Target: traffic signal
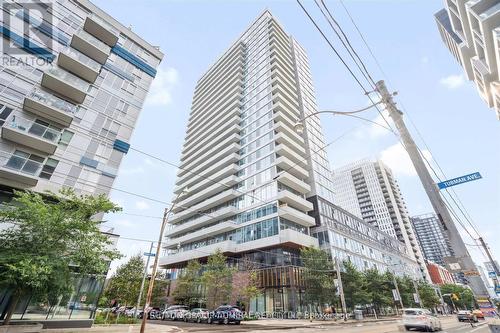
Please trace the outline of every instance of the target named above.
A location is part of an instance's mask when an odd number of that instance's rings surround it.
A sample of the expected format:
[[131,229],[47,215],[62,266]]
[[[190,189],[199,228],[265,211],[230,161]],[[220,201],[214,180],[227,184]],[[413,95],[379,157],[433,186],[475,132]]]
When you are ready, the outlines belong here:
[[457,294],[453,293],[451,296],[452,300],[457,301],[459,300],[459,298]]

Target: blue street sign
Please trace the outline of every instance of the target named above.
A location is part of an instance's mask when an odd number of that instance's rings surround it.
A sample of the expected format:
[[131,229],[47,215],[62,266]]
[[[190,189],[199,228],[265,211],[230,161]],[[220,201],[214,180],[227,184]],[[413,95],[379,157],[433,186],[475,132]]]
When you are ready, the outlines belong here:
[[489,277],[492,278],[496,278],[497,276],[495,272],[488,272]]
[[155,253],[152,253],[144,252],[144,256],[153,257],[155,257]]
[[498,286],[495,286],[495,292],[500,295],[500,285],[496,285]]
[[437,184],[439,188],[440,189],[444,189],[453,186],[472,181],[477,180],[482,178],[482,177],[479,172],[477,172],[470,174],[466,175],[456,178],[444,181]]

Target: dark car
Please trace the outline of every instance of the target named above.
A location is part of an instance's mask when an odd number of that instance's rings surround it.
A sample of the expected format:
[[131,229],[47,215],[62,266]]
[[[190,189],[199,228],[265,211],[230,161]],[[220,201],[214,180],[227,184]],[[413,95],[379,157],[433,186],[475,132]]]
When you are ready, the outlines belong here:
[[208,310],[203,308],[193,308],[192,310],[187,313],[184,314],[184,318],[183,318],[185,322],[195,322],[199,323],[203,322],[207,322],[210,314]]
[[478,320],[476,316],[470,311],[466,310],[461,310],[463,311],[458,311],[457,316],[458,321],[461,322],[470,322],[470,321],[474,322],[478,322]]
[[214,311],[210,315],[206,323],[214,323],[225,324],[234,323],[239,325],[243,318],[243,314],[240,309],[234,306],[224,305],[219,307]]
[[[162,316],[162,310],[158,307],[154,307],[150,309],[148,313],[148,319],[153,320],[160,320]],[[143,318],[144,311],[142,310],[141,309],[138,313],[137,317],[141,319]]]

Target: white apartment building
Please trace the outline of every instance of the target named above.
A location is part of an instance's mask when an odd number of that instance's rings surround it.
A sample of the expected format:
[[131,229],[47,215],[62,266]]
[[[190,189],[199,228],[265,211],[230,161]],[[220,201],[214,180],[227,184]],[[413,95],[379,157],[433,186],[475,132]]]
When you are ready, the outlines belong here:
[[[331,202],[333,198],[331,172],[326,154],[321,148],[325,146],[319,118],[311,114],[317,110],[309,65],[305,51],[281,26],[269,11],[264,11],[199,80],[195,90],[174,193],[177,203],[169,220],[170,227],[166,234],[166,255],[160,259],[160,266],[172,269],[173,277],[192,259],[203,261],[218,248],[236,265],[243,256],[258,264],[259,280],[264,293],[250,305],[253,311],[291,311],[303,307],[299,251],[301,247],[319,246],[319,237],[324,248],[324,232],[312,228],[322,223],[314,207],[319,197]],[[310,115],[304,122],[304,133],[295,130],[296,121]],[[407,256],[397,248],[384,251],[395,256]],[[349,240],[363,237],[354,231],[344,233]],[[362,256],[353,250],[351,258]],[[379,254],[381,264],[388,259]],[[345,219],[340,219],[339,224],[347,223]],[[346,255],[342,259],[351,259]]]
[[333,181],[335,192],[335,203],[346,210],[361,218],[369,224],[405,244],[410,255],[418,264],[424,278],[428,281],[430,280],[422,253],[412,227],[406,206],[397,182],[390,169],[379,160],[361,160],[337,169],[333,173]]
[[489,107],[494,107],[497,116],[500,120],[500,89],[499,74],[500,52],[500,2],[496,0],[445,0],[445,8],[436,13],[435,18],[443,41],[456,59],[463,68],[467,78],[474,81],[478,91]]
[[[116,178],[121,161],[129,149],[131,136],[145,99],[163,55],[158,49],[87,0],[56,0],[52,1],[3,1],[0,13],[1,58],[0,72],[0,203],[10,201],[14,190],[25,189],[40,192],[48,190],[56,192],[63,187],[69,187],[81,194],[108,194]],[[87,310],[72,311],[72,318],[89,318],[97,300],[81,296],[93,293],[97,296],[102,288],[105,277],[89,277],[73,296],[75,306]],[[30,309],[39,305],[28,297],[17,305],[27,313],[16,313],[13,318],[36,319],[37,312]],[[10,298],[9,290],[0,290],[0,319],[4,314]],[[69,318],[70,313],[59,313],[60,318]],[[118,235],[108,234],[113,240]]]

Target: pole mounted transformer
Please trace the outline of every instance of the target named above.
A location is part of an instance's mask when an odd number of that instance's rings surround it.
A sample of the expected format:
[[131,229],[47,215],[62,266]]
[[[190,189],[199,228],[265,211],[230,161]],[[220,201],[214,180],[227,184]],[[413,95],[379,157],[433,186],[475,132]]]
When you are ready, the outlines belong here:
[[448,258],[447,263],[451,271],[460,272],[464,273],[467,277],[470,286],[476,297],[483,297],[488,298],[488,292],[484,283],[479,274],[476,275],[477,269],[461,237],[449,211],[442,198],[438,188],[431,176],[426,166],[423,158],[417,146],[407,128],[403,119],[403,113],[397,108],[392,96],[388,91],[384,81],[381,80],[376,83],[376,90],[380,95],[385,106],[398,131],[405,149],[408,153],[433,208],[449,239],[453,256]]

